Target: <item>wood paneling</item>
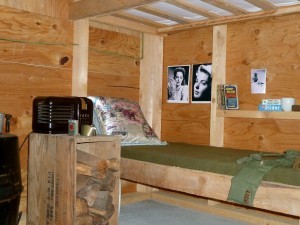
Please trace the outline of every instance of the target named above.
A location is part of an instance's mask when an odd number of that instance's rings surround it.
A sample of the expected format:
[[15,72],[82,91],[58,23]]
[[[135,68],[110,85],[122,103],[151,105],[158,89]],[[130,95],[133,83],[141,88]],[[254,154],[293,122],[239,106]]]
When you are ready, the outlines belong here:
[[253,119],[225,118],[224,142],[224,146],[229,147],[243,149],[249,149],[265,151],[278,152],[282,152],[288,149],[299,149],[300,143],[300,139],[298,138],[300,134],[300,121],[296,120],[287,120],[265,119]]
[[50,0],[52,1],[46,0],[0,0],[0,5],[4,5],[5,6],[23,10],[55,18],[68,19],[68,14],[69,4],[72,0]]
[[99,96],[107,96],[128,98],[137,101],[139,100],[139,90],[140,68],[140,57],[141,51],[140,46],[141,38],[136,36],[97,28],[90,28],[89,43],[89,63],[88,70],[89,68],[88,81],[88,95]]
[[106,30],[106,31],[99,29],[91,27],[89,30],[90,35],[89,42],[90,48],[91,48],[97,51],[113,55],[117,55],[125,57],[139,59],[142,57],[141,52],[141,39],[142,35],[139,36],[141,37],[137,37],[130,35]]
[[[300,88],[300,79],[299,75],[300,65],[300,30],[300,15],[291,15],[261,20],[257,20],[244,23],[239,23],[228,25],[227,50],[227,66],[226,77],[227,83],[237,84],[239,89],[239,95],[240,109],[248,109],[257,110],[258,105],[263,98],[269,98],[296,97],[298,104],[300,100],[299,90]],[[295,120],[249,119],[243,119],[235,118],[233,119],[225,118],[225,134],[224,145],[239,148],[270,151],[282,151],[286,149],[294,148],[299,149],[299,132],[300,122]],[[266,94],[251,94],[250,77],[251,69],[266,68],[267,72]]]
[[[0,53],[0,111],[6,113],[12,114],[11,132],[19,137],[20,146],[28,134],[32,131],[32,101],[37,96],[60,96],[71,95],[72,62],[73,34],[73,23],[66,20],[62,20],[24,11],[6,7],[0,5]],[[22,179],[24,190],[21,197],[21,205],[20,210],[26,212],[27,190],[27,173],[28,151],[28,142],[25,142],[20,152]],[[26,9],[25,2],[34,8],[32,1],[15,1],[19,3],[20,8]],[[4,1],[8,4],[14,1]],[[48,3],[45,7],[51,7]]]
[[[201,63],[210,63],[212,59],[212,28],[203,28],[201,29],[193,30],[172,35],[169,36],[164,39],[164,61],[162,94],[163,98],[162,105],[162,140],[173,142],[185,142],[197,144],[204,144],[209,145],[210,115],[210,104],[185,104],[167,103],[167,67],[174,65],[189,65]],[[192,85],[190,80],[190,90]]]
[[127,98],[132,100],[139,101],[139,77],[133,76],[121,76],[102,73],[96,72],[89,72],[88,81],[88,95],[93,96],[101,96],[120,97]]

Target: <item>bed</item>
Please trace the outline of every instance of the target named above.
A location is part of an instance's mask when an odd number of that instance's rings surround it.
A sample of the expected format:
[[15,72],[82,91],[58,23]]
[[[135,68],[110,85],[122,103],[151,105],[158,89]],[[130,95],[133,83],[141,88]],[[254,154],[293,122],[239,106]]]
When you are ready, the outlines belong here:
[[[138,103],[125,99],[112,98],[106,97],[90,97],[94,104],[94,123],[97,129],[97,134],[116,135],[121,135],[121,178],[154,187],[172,190],[222,201],[227,201],[231,186],[232,179],[240,171],[242,166],[236,163],[237,160],[258,152],[247,150],[195,145],[179,143],[167,143],[160,141],[145,119],[139,107]],[[264,176],[257,190],[251,207],[267,210],[290,215],[300,217],[300,171],[290,167],[282,167],[281,166],[273,169]]]
[[[236,163],[237,159],[241,158],[253,153],[253,151],[205,146],[200,146],[178,143],[169,143],[168,145],[162,146],[123,146],[121,153],[121,178],[151,186],[182,192],[190,194],[223,201],[227,201],[228,195],[230,189],[232,177],[240,170],[241,166]],[[256,193],[253,204],[253,207],[300,217],[300,171],[296,170],[291,167],[278,167],[273,169],[265,175]]]

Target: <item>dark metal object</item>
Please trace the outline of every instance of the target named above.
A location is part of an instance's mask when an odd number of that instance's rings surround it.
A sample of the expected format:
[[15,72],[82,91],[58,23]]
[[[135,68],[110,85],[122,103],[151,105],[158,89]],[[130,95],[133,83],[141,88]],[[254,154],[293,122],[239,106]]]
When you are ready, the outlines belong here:
[[20,197],[23,190],[21,176],[20,161],[18,143],[18,137],[14,135],[10,134],[0,134],[0,225],[14,225],[18,224],[20,215],[19,212]]

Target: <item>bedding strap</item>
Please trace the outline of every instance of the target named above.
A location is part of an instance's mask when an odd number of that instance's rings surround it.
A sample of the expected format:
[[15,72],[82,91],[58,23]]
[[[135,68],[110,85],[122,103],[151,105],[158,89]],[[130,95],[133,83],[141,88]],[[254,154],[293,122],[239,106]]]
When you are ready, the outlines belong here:
[[[253,206],[253,203],[256,192],[265,174],[272,170],[274,168],[279,166],[292,167],[294,163],[296,156],[300,156],[300,152],[289,150],[282,154],[260,153],[252,154],[247,157],[242,158],[237,160],[237,164],[244,164],[240,171],[233,177],[231,181],[231,185],[229,193],[227,200],[235,202],[249,206]],[[269,159],[264,159],[266,157]]]

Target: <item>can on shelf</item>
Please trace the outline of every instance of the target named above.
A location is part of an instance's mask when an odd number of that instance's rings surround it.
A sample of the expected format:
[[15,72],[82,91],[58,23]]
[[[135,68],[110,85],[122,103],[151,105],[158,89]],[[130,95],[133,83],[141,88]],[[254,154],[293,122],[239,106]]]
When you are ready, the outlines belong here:
[[79,134],[78,131],[78,120],[75,120],[71,119],[69,120],[68,121],[68,134],[72,136],[78,135]]

